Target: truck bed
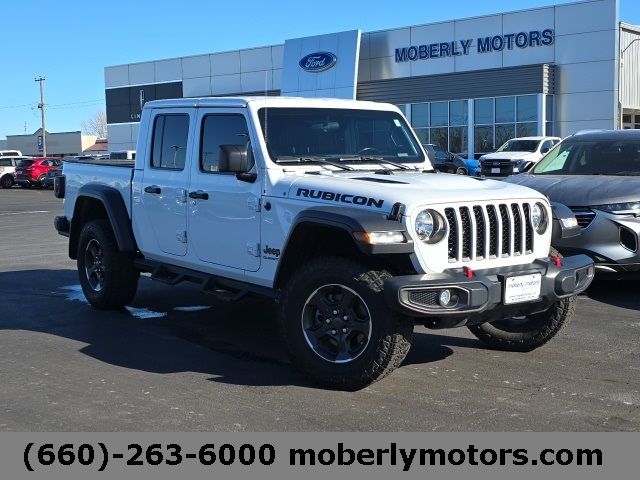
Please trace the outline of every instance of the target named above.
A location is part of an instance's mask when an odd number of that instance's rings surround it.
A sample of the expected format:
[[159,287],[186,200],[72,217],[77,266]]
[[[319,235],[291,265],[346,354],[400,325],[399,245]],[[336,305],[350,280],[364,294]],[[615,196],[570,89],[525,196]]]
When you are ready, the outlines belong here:
[[74,160],[72,161],[65,161],[63,165],[63,173],[66,178],[66,190],[64,203],[65,209],[65,215],[69,218],[73,217],[73,206],[79,190],[82,187],[89,184],[94,184],[105,185],[117,189],[121,193],[130,217],[131,217],[131,194],[132,182],[134,171],[134,161],[130,160],[93,160],[87,161],[83,160],[79,161]]

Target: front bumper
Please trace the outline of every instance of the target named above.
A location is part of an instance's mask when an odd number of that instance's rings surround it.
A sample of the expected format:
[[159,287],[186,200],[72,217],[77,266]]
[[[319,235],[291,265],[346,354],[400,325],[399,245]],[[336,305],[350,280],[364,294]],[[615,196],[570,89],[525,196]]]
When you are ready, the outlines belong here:
[[618,215],[594,209],[591,210],[593,217],[589,224],[585,224],[587,228],[582,228],[579,236],[565,239],[561,239],[554,243],[554,247],[564,254],[577,254],[582,253],[591,257],[595,261],[597,273],[621,273],[625,274],[632,273],[636,274],[640,273],[640,218],[632,215]]
[[[412,317],[417,317],[417,321],[424,322],[433,328],[447,328],[477,324],[510,317],[514,317],[538,313],[546,310],[557,301],[583,292],[590,284],[594,275],[594,263],[586,254],[562,258],[562,265],[558,266],[549,258],[536,260],[529,265],[522,265],[475,271],[470,279],[462,269],[446,271],[440,274],[414,275],[393,277],[385,281],[384,289],[386,301],[394,310]],[[537,300],[507,305],[503,302],[505,278],[527,274],[541,273],[541,289],[540,296]],[[458,297],[456,306],[444,307],[438,303],[438,294],[446,288]]]

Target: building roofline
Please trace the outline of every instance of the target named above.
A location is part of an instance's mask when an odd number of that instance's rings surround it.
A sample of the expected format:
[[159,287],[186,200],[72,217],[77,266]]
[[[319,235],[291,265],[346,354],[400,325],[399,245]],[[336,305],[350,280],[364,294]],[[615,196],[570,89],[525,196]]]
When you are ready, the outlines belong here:
[[[373,34],[382,33],[409,28],[414,28],[439,25],[447,23],[468,21],[501,15],[539,11],[542,10],[568,6],[600,2],[602,0],[580,0],[577,1],[523,9],[503,12],[498,12],[462,18],[457,18],[426,23],[402,26],[385,29],[368,31],[363,31],[362,34]],[[107,66],[103,69],[119,67],[174,60],[203,56],[245,51],[284,46],[284,42],[281,43],[221,51],[210,52],[152,60],[125,63]],[[640,29],[640,27],[638,27],[620,22],[621,25],[625,25],[625,28]],[[312,36],[323,35],[320,33]]]
[[640,25],[635,25],[627,23],[621,21],[620,24],[621,29],[632,31],[632,32],[640,34]]
[[[83,136],[87,135],[83,135],[81,131],[70,131],[56,132],[52,132],[46,131],[47,136],[63,134],[79,134]],[[37,130],[31,134],[26,134],[6,135],[7,139],[10,137],[14,138],[19,137],[33,137],[33,136],[38,134],[41,130],[42,129]]]

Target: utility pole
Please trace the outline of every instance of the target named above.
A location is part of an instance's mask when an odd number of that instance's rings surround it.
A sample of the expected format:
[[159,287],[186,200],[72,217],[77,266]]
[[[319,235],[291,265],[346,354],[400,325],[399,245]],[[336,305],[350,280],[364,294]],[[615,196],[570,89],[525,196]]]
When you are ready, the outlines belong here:
[[41,123],[42,137],[43,157],[47,157],[46,136],[45,109],[44,97],[43,82],[45,81],[45,77],[39,76],[41,77],[35,78],[35,82],[39,82],[40,94],[40,102],[37,107],[41,110]]

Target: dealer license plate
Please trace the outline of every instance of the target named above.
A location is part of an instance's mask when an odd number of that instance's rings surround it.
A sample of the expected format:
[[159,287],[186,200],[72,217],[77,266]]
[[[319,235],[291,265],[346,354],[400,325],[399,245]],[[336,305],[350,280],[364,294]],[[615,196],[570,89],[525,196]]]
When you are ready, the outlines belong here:
[[500,168],[491,168],[491,173],[494,174],[500,174],[501,172]]
[[541,274],[539,273],[527,275],[508,277],[505,279],[504,294],[504,304],[512,304],[526,302],[536,300],[540,297],[541,287]]

